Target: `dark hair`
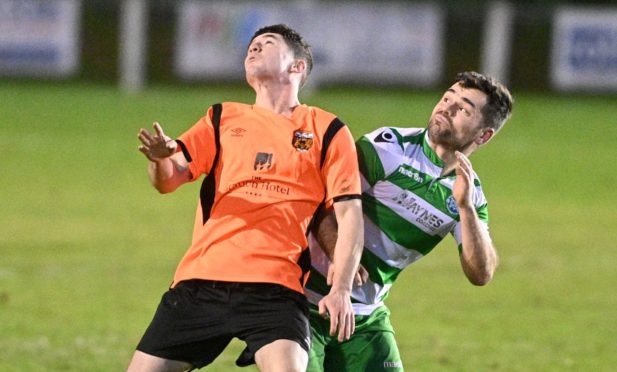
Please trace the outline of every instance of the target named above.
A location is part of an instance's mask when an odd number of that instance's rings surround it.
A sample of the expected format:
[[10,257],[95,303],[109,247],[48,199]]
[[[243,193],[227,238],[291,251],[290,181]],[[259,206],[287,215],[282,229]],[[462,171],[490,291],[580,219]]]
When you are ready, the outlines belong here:
[[487,95],[487,102],[482,111],[483,120],[485,125],[498,131],[511,116],[513,104],[513,99],[507,88],[493,78],[473,71],[467,71],[456,74],[455,82],[460,83],[462,87],[477,89],[483,92]]
[[307,65],[306,73],[302,82],[302,84],[311,71],[313,66],[313,59],[310,45],[305,42],[302,36],[285,24],[279,24],[275,25],[267,26],[256,31],[249,43],[249,44],[258,36],[267,33],[272,33],[281,35],[287,44],[292,50],[295,58],[304,59]]

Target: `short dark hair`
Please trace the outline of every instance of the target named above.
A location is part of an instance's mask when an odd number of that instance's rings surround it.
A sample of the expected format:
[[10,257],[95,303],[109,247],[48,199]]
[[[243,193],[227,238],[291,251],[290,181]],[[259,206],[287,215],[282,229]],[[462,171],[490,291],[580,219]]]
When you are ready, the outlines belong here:
[[295,58],[305,59],[307,65],[306,74],[302,82],[306,79],[312,70],[313,66],[313,59],[311,47],[308,43],[306,43],[300,34],[285,24],[277,24],[275,25],[267,26],[257,30],[251,39],[249,44],[258,36],[267,33],[272,33],[281,35],[287,44],[292,50]]
[[483,75],[474,71],[467,71],[456,74],[455,82],[459,82],[462,87],[477,89],[483,92],[487,95],[487,102],[482,111],[483,120],[485,125],[498,131],[511,116],[513,104],[513,99],[508,89],[492,77]]

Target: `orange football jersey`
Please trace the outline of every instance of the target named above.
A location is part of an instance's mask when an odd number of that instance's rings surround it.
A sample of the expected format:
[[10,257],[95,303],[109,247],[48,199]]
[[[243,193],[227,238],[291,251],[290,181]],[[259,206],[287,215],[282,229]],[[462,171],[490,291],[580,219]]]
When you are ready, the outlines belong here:
[[[291,119],[254,105],[227,102],[223,103],[219,129],[219,157],[214,170],[214,190],[203,190],[197,209],[191,246],[177,267],[173,285],[188,279],[204,279],[237,282],[254,282],[277,283],[302,293],[310,263],[306,234],[310,221],[321,202],[331,204],[341,197],[360,197],[360,180],[354,140],[348,128],[332,114],[314,107],[300,105],[294,109]],[[213,111],[211,107],[207,114],[179,138],[188,160],[192,181],[210,172],[216,152],[214,129],[212,123]],[[213,205],[203,204],[204,192],[214,192]]]

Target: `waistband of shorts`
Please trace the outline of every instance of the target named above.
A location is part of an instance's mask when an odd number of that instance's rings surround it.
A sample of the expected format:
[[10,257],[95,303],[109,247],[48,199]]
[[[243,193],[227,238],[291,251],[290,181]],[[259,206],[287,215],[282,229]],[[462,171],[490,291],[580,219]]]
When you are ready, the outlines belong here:
[[178,283],[175,287],[181,286],[194,287],[203,287],[217,289],[236,290],[234,291],[250,292],[269,291],[273,289],[280,289],[287,290],[294,293],[298,293],[296,291],[277,283],[247,282],[233,282],[203,279],[191,279],[187,280],[184,280]]

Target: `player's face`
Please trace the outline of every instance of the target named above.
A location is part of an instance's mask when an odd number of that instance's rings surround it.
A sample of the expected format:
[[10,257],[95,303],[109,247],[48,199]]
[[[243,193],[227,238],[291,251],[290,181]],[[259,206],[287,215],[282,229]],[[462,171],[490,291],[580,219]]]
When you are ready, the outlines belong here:
[[428,126],[428,133],[432,142],[449,148],[453,150],[463,151],[483,135],[485,129],[482,123],[483,118],[481,111],[487,102],[487,97],[485,93],[480,90],[462,87],[459,83],[454,83],[444,94],[435,107],[431,115]]
[[253,39],[248,48],[247,55],[244,61],[247,81],[250,83],[257,81],[276,80],[284,79],[288,74],[290,67],[294,62],[292,50],[286,43],[281,35],[273,33],[265,33]]

